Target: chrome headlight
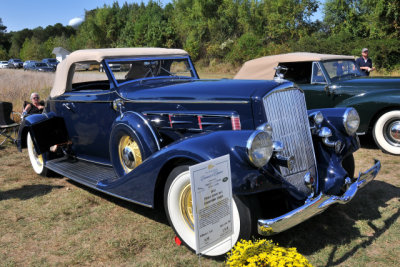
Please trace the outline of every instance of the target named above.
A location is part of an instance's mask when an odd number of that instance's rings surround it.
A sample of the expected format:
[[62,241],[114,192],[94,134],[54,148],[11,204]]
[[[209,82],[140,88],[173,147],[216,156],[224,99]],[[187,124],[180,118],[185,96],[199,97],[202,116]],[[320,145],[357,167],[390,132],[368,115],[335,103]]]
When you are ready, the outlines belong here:
[[272,136],[272,126],[267,122],[268,123],[264,123],[257,127],[257,130],[263,131],[268,133],[268,134]]
[[357,111],[353,108],[347,108],[343,116],[343,120],[345,131],[346,129],[347,134],[351,136],[351,135],[355,134],[360,124],[360,118]]
[[255,167],[259,168],[265,166],[269,161],[272,155],[273,151],[273,147],[272,136],[267,132],[259,130],[256,130],[249,138],[246,145],[248,157],[250,161]]

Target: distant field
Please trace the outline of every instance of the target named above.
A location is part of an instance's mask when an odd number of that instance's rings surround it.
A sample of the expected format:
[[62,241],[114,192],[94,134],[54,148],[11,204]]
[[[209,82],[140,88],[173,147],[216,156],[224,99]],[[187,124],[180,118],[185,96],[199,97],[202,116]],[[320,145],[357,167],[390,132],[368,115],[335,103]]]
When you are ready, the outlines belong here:
[[[168,226],[163,210],[153,210],[129,203],[94,191],[63,177],[43,178],[33,173],[26,150],[19,154],[13,145],[9,144],[0,150],[0,266],[196,266],[224,266],[223,259],[200,259],[186,248],[175,244],[173,230]],[[400,240],[400,158],[382,153],[367,139],[362,139],[363,148],[356,152],[356,173],[371,167],[374,158],[381,159],[382,167],[380,174],[347,205],[337,205],[330,208],[325,212],[289,230],[270,239],[285,247],[295,247],[315,266],[400,266]],[[17,70],[0,70],[0,100],[12,101],[18,108],[31,92],[36,91],[46,98],[52,84],[54,74],[25,72]],[[227,74],[199,72],[202,78],[219,78]]]

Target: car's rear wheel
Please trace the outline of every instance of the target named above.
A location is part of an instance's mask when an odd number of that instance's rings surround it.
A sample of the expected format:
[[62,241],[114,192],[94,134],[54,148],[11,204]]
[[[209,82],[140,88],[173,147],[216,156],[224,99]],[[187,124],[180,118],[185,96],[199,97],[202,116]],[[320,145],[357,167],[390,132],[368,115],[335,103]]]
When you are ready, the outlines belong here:
[[373,136],[375,141],[379,148],[388,153],[396,155],[400,155],[400,110],[396,110],[394,111],[390,111],[384,114],[377,120],[373,129]]
[[[183,165],[175,168],[168,176],[164,191],[164,206],[169,223],[173,228],[176,234],[184,244],[192,250],[196,249],[193,214],[192,209],[192,199],[190,181],[189,165]],[[233,232],[232,239],[228,238],[218,245],[206,252],[205,255],[210,256],[218,256],[224,254],[229,251],[236,242],[241,239],[249,239],[254,232],[255,234],[256,220],[254,211],[258,209],[254,203],[250,204],[250,200],[246,198],[234,196],[233,201]]]
[[30,133],[28,133],[27,136],[27,146],[29,158],[33,169],[36,173],[42,176],[46,176],[49,174],[49,170],[45,167],[45,159],[43,155],[41,154],[37,154],[37,153],[34,147],[32,139]]

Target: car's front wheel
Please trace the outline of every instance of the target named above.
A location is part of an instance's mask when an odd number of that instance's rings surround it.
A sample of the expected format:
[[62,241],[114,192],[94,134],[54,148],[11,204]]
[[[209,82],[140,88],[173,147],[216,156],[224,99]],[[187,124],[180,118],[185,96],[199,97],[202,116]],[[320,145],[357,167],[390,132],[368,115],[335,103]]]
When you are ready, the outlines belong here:
[[396,155],[400,155],[400,110],[388,111],[390,112],[385,113],[377,120],[373,129],[373,136],[376,143],[379,147],[381,149],[385,152]]
[[[183,165],[175,168],[168,176],[164,191],[164,206],[169,223],[173,228],[176,234],[184,244],[192,250],[196,250],[196,245],[194,227],[194,223],[192,207],[192,198],[190,180],[189,165]],[[211,249],[204,254],[208,256],[218,256],[224,254],[229,251],[236,242],[241,239],[249,239],[255,231],[256,223],[256,219],[254,211],[257,209],[256,205],[250,203],[249,199],[233,196],[233,235]]]
[[42,154],[37,154],[36,150],[35,150],[33,142],[30,133],[28,133],[27,136],[27,146],[29,158],[31,163],[32,167],[36,173],[42,176],[47,176],[49,172],[49,171],[45,166],[45,162],[44,158]]

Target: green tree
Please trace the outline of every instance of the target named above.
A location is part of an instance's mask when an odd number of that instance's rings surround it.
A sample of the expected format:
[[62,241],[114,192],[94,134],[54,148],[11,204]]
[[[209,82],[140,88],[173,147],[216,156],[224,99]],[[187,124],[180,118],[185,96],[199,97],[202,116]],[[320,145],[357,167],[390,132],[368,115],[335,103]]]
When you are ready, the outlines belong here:
[[6,47],[10,45],[9,44],[8,40],[6,36],[6,31],[7,27],[3,25],[2,20],[0,17],[0,59],[4,60],[8,58],[8,54],[6,50]]
[[46,51],[45,47],[40,40],[35,37],[31,37],[33,38],[26,38],[24,42],[20,51],[20,58],[23,60],[41,60],[42,58],[49,57],[49,54],[46,53]]

